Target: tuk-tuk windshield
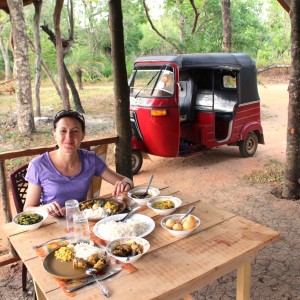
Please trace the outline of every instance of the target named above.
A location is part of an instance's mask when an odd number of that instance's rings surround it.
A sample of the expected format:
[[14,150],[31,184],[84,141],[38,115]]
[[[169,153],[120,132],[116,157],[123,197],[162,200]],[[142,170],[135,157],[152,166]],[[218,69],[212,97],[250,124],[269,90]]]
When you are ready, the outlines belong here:
[[139,66],[134,72],[130,84],[130,96],[137,97],[171,97],[174,93],[174,72],[172,67],[168,66],[157,66],[159,67],[151,66]]

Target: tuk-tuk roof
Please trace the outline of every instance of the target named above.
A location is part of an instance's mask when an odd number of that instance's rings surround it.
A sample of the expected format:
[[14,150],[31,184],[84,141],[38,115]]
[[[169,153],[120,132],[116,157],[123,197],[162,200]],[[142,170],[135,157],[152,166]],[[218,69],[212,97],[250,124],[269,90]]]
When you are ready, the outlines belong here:
[[240,104],[259,100],[257,85],[257,72],[255,62],[248,54],[242,53],[202,53],[200,54],[186,54],[172,55],[150,56],[140,57],[135,60],[135,64],[139,64],[155,62],[156,64],[175,63],[178,67],[180,71],[184,70],[186,71],[194,69],[217,69],[238,70],[240,75],[239,78],[239,86],[238,90]]
[[255,68],[255,63],[253,59],[247,54],[243,53],[201,53],[199,54],[186,54],[172,55],[150,56],[140,57],[135,60],[135,63],[146,62],[172,62],[178,65],[179,69],[194,68],[202,68],[211,67],[209,68],[218,67],[222,67],[245,68]]

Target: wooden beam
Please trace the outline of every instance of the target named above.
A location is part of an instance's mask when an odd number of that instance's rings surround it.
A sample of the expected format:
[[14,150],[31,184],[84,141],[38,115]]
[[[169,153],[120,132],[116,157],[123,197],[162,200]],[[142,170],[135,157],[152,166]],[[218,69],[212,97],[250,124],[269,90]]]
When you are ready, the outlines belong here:
[[[38,155],[55,149],[55,145],[53,145],[46,147],[41,147],[14,151],[4,152],[0,153],[0,161],[3,161],[8,159],[12,159],[20,157]],[[106,144],[112,144],[117,142],[118,141],[118,137],[110,137],[112,138],[107,138],[91,140],[82,142],[80,148],[89,148],[93,146],[96,146]]]
[[20,258],[17,256],[15,256],[15,257],[10,254],[5,254],[7,255],[1,255],[0,258],[0,267],[6,266],[6,265],[18,262],[19,260],[20,262]]
[[290,11],[290,0],[278,0],[278,1],[283,8],[289,13]]

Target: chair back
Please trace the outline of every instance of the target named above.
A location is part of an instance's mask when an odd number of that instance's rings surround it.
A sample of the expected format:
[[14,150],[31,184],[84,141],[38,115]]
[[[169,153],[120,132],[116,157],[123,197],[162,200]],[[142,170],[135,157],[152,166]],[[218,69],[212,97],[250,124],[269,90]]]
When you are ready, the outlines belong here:
[[[87,200],[88,199],[96,198],[100,196],[100,194],[102,179],[100,176],[94,176],[91,183],[87,196]],[[107,144],[103,144],[105,145],[94,146],[96,147],[91,147],[91,149],[89,150],[93,151],[105,161],[106,161],[108,146]]]
[[25,176],[27,172],[28,164],[29,163],[26,163],[21,166],[13,171],[9,176],[12,190],[12,193],[17,213],[19,213],[23,211],[24,203],[25,203],[28,185],[28,183],[25,179]]

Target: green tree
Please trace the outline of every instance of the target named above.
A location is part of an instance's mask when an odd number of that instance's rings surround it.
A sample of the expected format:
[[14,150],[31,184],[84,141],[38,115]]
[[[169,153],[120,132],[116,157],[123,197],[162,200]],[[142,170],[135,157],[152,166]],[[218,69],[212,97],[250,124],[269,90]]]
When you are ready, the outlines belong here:
[[290,61],[290,54],[291,56],[290,47],[290,40],[291,24],[289,16],[281,7],[278,2],[273,1],[269,1],[265,11],[266,16],[263,22],[267,29],[265,36],[262,42],[262,45],[258,51],[257,58],[257,63],[261,65],[270,65],[286,63]]

